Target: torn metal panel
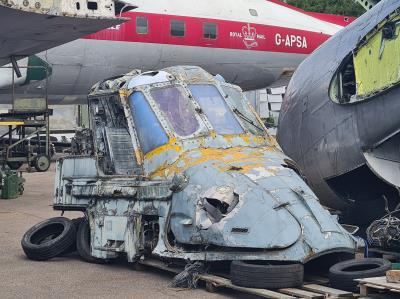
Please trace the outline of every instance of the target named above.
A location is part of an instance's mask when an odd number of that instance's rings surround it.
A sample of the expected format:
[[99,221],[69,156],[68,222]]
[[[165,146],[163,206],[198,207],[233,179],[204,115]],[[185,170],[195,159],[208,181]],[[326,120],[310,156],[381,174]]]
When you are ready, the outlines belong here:
[[126,21],[127,19],[115,17],[115,6],[117,2],[112,0],[70,1],[39,0],[33,1],[20,0],[14,1],[2,0],[0,3],[0,18],[1,22],[0,35],[0,65],[4,65],[10,63],[10,57],[22,58],[57,46],[85,36],[103,29],[111,27]]

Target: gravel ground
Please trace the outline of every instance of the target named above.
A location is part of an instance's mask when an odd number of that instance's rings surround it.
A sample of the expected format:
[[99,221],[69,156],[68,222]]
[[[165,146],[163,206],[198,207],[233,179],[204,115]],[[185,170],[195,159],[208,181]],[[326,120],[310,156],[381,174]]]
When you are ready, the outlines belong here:
[[[136,270],[128,264],[96,265],[86,263],[82,261],[74,254],[44,262],[29,261],[25,256],[20,245],[20,240],[25,231],[38,222],[48,218],[61,215],[51,209],[54,175],[54,165],[48,173],[23,173],[26,180],[24,195],[18,199],[6,200],[0,200],[0,298],[108,298],[112,297],[129,298],[251,298],[228,290],[210,294],[203,289],[189,290],[180,290],[169,288],[168,284],[172,278],[171,274],[148,268]],[[80,213],[70,212],[63,215],[70,218],[79,217]]]

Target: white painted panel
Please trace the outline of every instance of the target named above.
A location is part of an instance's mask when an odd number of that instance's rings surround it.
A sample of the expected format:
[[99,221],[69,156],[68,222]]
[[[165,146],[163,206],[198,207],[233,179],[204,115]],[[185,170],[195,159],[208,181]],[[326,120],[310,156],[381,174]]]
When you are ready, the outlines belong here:
[[282,101],[283,99],[281,94],[277,95],[268,95],[268,102],[273,103],[282,103]]
[[281,109],[281,105],[283,104],[279,103],[270,103],[270,110],[275,112],[279,112]]
[[277,87],[269,88],[269,93],[272,94],[277,94],[282,95],[280,94],[285,94],[286,90],[286,86],[280,86],[282,87]]
[[259,111],[260,117],[264,119],[269,117],[269,112],[268,103],[266,102],[261,102],[259,105]]

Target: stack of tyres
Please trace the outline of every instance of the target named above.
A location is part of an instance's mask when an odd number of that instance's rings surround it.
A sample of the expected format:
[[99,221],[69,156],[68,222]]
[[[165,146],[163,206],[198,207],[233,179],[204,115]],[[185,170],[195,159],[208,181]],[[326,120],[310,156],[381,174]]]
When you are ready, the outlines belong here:
[[96,258],[91,256],[90,243],[90,227],[86,218],[78,218],[71,220],[64,217],[55,217],[41,222],[29,229],[24,235],[21,241],[21,245],[27,257],[32,260],[43,261],[77,251],[83,260],[92,263],[104,263],[106,260]]

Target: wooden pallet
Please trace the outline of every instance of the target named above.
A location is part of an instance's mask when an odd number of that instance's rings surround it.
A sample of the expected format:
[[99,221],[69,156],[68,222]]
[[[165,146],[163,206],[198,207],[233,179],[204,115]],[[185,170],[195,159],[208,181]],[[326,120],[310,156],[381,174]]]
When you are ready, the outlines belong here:
[[[328,298],[332,299],[337,298],[353,298],[357,297],[353,293],[331,288],[314,283],[306,283],[300,288],[288,288],[276,290],[272,290],[251,288],[237,286],[231,283],[229,279],[221,276],[210,274],[202,274],[198,277],[201,281],[205,282],[207,291],[212,292],[216,292],[220,288],[226,288],[236,290],[243,293],[259,296],[263,298],[278,299],[294,299],[298,298],[313,299],[321,299]],[[161,261],[154,259],[146,259],[140,262],[140,264],[170,272],[176,274],[180,273],[183,269],[178,267],[170,267]]]
[[369,294],[376,293],[381,293],[385,292],[390,293],[395,293],[400,294],[400,283],[389,283],[386,281],[386,277],[376,277],[372,278],[368,278],[360,279],[355,280],[358,281],[360,285],[360,292],[361,296],[368,296]]

